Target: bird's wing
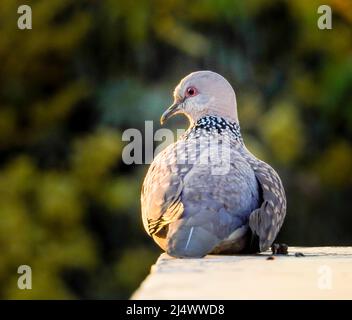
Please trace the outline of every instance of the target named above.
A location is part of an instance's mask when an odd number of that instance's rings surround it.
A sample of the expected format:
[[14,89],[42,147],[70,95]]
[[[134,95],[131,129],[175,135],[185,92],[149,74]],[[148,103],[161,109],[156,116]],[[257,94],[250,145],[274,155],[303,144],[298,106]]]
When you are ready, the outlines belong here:
[[183,205],[180,197],[183,187],[182,177],[179,173],[180,166],[175,165],[177,159],[173,157],[172,146],[169,146],[155,158],[149,169],[144,181],[142,188],[141,199],[142,214],[143,224],[145,229],[149,235],[157,234],[164,226],[177,219],[183,213]]
[[244,155],[245,157],[255,173],[257,179],[262,190],[262,197],[263,201],[260,207],[252,212],[249,219],[249,225],[253,233],[259,236],[259,243],[260,251],[264,251],[268,249],[275,239],[283,223],[286,213],[286,198],[284,188],[280,178],[273,168],[266,163],[257,159],[247,150]]

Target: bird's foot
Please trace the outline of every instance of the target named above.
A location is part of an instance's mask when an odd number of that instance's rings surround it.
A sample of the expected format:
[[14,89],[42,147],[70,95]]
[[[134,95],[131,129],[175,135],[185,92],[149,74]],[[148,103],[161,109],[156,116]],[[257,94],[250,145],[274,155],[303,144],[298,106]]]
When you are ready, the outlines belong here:
[[271,247],[272,255],[287,255],[288,253],[288,245],[287,245],[283,243],[274,243]]
[[295,257],[304,257],[305,255],[304,254],[300,252],[296,252],[295,255]]

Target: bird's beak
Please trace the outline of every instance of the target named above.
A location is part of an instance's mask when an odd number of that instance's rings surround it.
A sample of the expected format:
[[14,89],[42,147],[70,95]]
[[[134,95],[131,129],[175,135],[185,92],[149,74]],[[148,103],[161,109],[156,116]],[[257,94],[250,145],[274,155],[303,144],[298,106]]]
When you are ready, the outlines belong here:
[[178,112],[179,110],[180,103],[174,103],[163,113],[160,119],[161,126],[162,125],[163,125],[165,121],[166,121]]

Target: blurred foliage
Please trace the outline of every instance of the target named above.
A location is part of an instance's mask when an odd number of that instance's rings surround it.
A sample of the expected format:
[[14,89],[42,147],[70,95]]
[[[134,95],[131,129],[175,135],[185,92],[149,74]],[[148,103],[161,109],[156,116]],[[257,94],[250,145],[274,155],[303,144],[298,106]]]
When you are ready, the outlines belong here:
[[[127,298],[147,274],[159,251],[145,234],[140,219],[139,192],[146,166],[126,166],[121,160],[123,130],[132,127],[144,130],[144,120],[156,120],[171,101],[170,93],[180,78],[193,70],[208,69],[222,73],[233,85],[237,93],[240,119],[245,140],[253,152],[273,165],[283,178],[288,198],[288,215],[279,240],[296,245],[351,245],[352,138],[352,2],[348,0],[310,1],[261,0],[241,1],[221,0],[185,1],[50,0],[25,1],[33,8],[33,30],[17,29],[17,8],[23,2],[15,0],[2,0],[0,8],[0,298]],[[17,290],[17,267],[22,264],[31,265],[33,272],[33,290]],[[317,29],[317,7],[322,4],[330,4],[333,12],[333,30]],[[185,126],[185,120],[178,118],[169,123],[177,127]],[[160,128],[156,121],[153,129]]]

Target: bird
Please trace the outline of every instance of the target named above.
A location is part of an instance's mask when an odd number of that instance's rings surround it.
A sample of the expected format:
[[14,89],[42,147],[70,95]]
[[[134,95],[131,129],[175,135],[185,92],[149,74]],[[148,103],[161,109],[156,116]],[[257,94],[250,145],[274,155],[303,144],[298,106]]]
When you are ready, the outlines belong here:
[[141,192],[141,209],[143,225],[146,231],[165,252],[174,258],[200,258],[210,254],[231,254],[254,253],[265,251],[271,246],[283,224],[286,214],[286,199],[284,187],[278,174],[270,165],[258,159],[246,148],[241,133],[238,117],[236,95],[232,86],[224,77],[213,71],[204,70],[191,73],[182,79],[176,87],[173,94],[174,102],[162,115],[160,119],[161,125],[176,114],[182,114],[189,119],[189,128],[177,141],[169,145],[154,157],[144,179]]

